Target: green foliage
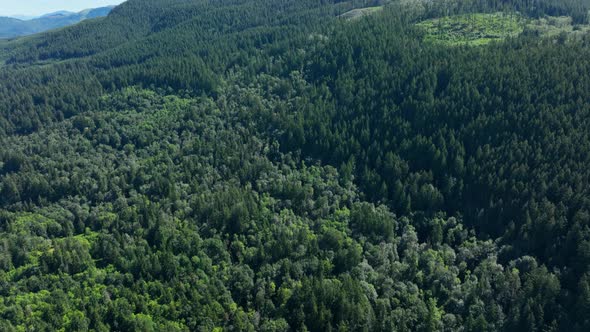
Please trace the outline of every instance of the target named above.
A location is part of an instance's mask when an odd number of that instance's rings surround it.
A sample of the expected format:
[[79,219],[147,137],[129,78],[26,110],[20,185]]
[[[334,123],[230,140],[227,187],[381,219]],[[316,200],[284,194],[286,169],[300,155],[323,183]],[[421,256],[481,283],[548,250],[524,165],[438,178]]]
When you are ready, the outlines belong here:
[[465,45],[483,45],[495,41],[500,41],[509,37],[515,37],[524,31],[525,20],[517,14],[512,13],[510,14],[501,13],[489,14],[478,13],[476,14],[468,14],[425,20],[416,25],[426,31],[425,41],[432,42],[450,46]]
[[349,20],[355,20],[365,16],[377,13],[383,10],[383,6],[378,6],[374,7],[370,7],[355,9],[352,10],[340,15],[340,17]]
[[[477,29],[496,31],[504,20],[520,25],[522,21],[495,13],[506,9],[496,2],[416,2],[414,7],[396,2],[369,1],[221,0],[216,2],[175,0],[128,0],[106,18],[43,35],[0,44],[0,58],[8,60],[0,72],[0,330],[83,331],[456,331],[588,330],[590,279],[589,119],[590,111],[590,48],[587,37],[568,40],[524,34],[479,47],[445,47],[425,42],[416,22],[443,16],[458,20],[477,18],[472,41],[481,37]],[[532,18],[558,12],[570,16],[586,3],[545,1],[532,8],[519,1],[504,2]],[[352,9],[384,5],[380,13],[351,23],[337,18]]]
[[531,22],[526,25],[525,31],[530,34],[548,37],[558,37],[559,41],[565,37],[571,39],[576,39],[583,38],[590,30],[590,25],[586,24],[574,24],[572,17],[567,16],[557,17],[547,16]]

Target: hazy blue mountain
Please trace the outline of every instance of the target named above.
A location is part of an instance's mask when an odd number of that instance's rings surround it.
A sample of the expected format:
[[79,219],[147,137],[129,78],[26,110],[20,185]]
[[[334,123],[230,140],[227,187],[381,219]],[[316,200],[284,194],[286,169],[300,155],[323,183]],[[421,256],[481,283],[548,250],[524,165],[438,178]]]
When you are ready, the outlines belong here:
[[29,20],[37,18],[39,16],[25,15],[11,15],[7,17],[18,19],[21,20]]
[[115,6],[108,6],[97,8],[84,10],[76,13],[65,11],[59,11],[47,14],[34,19],[26,20],[10,17],[0,17],[0,38],[10,38],[28,35],[66,26],[75,24],[86,19],[101,17],[108,15]]
[[60,11],[58,11],[46,14],[40,16],[40,18],[55,17],[63,17],[77,14],[78,13],[62,10]]

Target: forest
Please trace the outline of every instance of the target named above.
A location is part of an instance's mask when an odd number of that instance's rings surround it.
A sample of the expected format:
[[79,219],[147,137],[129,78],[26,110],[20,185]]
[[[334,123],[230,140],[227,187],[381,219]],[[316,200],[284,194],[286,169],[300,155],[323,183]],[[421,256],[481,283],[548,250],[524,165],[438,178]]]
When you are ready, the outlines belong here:
[[128,0],[103,18],[21,39],[0,41],[0,331],[590,331],[590,0],[349,0]]

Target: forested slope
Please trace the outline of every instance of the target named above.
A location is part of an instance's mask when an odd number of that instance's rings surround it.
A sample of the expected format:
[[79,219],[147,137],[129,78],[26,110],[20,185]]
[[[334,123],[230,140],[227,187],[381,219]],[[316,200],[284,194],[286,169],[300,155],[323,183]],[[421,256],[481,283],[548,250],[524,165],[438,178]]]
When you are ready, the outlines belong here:
[[[430,43],[418,22],[459,14],[474,21],[478,12],[522,16],[523,21],[558,15],[568,15],[578,32],[587,22],[588,1],[491,2],[228,0],[206,1],[170,0],[128,0],[106,18],[27,39],[0,43],[0,152],[0,330],[135,331],[585,331],[590,330],[590,136],[590,39],[584,33],[543,36],[530,30],[481,46]],[[344,12],[370,6],[384,8],[353,21],[339,18]]]

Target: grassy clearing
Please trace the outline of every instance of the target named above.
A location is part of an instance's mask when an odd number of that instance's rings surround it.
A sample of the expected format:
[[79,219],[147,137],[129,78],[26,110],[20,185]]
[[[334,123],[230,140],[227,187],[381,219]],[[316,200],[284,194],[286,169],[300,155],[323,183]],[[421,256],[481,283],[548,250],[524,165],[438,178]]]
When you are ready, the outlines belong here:
[[383,10],[383,6],[379,6],[375,7],[371,7],[355,9],[347,12],[339,16],[340,17],[349,20],[359,19],[359,18],[379,12]]
[[423,28],[426,32],[426,41],[452,46],[459,45],[470,45],[474,46],[487,44],[494,41],[500,41],[506,38],[518,35],[523,32],[527,21],[521,16],[517,14],[492,13],[494,14],[475,13],[477,14],[467,14],[426,20],[417,24],[418,27]]
[[532,21],[526,25],[526,30],[527,30],[543,37],[557,37],[563,34],[569,38],[578,38],[590,32],[590,25],[574,25],[571,17],[564,16],[558,17],[551,17],[549,16]]

